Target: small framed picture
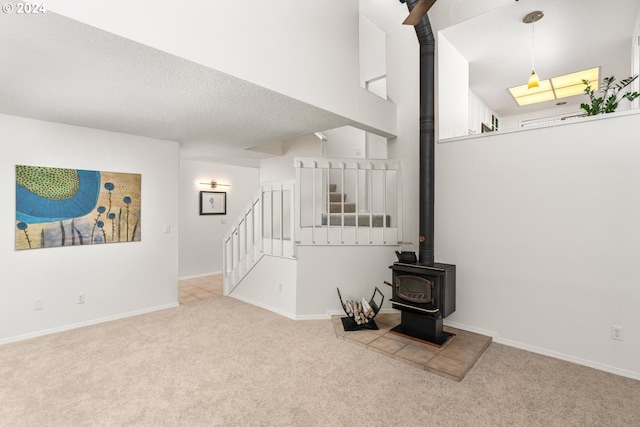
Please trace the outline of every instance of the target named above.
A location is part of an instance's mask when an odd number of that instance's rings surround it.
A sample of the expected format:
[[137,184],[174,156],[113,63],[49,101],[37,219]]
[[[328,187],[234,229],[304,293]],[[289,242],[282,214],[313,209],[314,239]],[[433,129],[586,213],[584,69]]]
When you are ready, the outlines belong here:
[[200,191],[200,215],[226,215],[226,192]]

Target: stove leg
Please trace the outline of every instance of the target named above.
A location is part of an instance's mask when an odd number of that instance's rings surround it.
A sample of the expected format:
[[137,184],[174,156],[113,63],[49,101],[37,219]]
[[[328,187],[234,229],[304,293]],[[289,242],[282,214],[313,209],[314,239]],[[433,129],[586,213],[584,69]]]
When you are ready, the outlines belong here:
[[420,314],[405,310],[401,311],[401,324],[391,330],[414,338],[439,345],[443,344],[453,335],[443,331],[443,320],[441,315],[436,316],[427,314]]

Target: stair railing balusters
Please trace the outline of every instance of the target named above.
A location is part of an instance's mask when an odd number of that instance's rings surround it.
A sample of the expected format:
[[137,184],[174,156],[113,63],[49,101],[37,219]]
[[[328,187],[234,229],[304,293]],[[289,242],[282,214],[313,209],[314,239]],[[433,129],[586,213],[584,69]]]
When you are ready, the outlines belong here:
[[330,189],[330,178],[332,165],[331,162],[327,162],[327,167],[323,170],[326,171],[326,201],[327,223],[327,232],[326,236],[327,240],[327,244],[330,244],[330,233],[331,225],[330,202],[330,196],[331,198]]
[[344,180],[345,182],[345,162],[340,162],[341,170],[341,185],[340,189],[341,199],[341,244],[344,244],[344,232],[345,208],[344,206],[346,197],[346,193],[344,193],[345,185]]
[[312,164],[313,170],[312,168],[313,173],[312,178],[312,187],[313,185],[312,195],[312,241],[314,245],[316,243],[315,234],[316,234],[315,225],[317,220],[316,215],[317,215],[316,196],[316,182],[317,166],[317,162],[314,161]]
[[280,231],[280,255],[283,256],[284,254],[284,219],[283,214],[284,210],[283,201],[284,199],[283,194],[283,186],[281,183],[279,187],[280,189],[279,207],[280,211],[279,217],[280,223],[279,227]]
[[358,239],[359,233],[359,216],[360,212],[359,205],[359,177],[360,165],[357,161],[355,164],[355,219],[356,217],[355,224],[355,243],[357,244],[359,243]]
[[368,164],[369,170],[369,178],[367,183],[368,195],[369,225],[369,243],[372,244],[373,242],[373,210],[373,163]]
[[267,190],[269,201],[269,242],[269,256],[274,254],[274,202],[273,192],[271,186],[267,186]]
[[[307,245],[383,245],[396,244],[402,240],[402,188],[401,163],[394,160],[356,159],[296,158],[294,163],[300,193],[296,193],[295,204],[296,223],[295,228],[296,244]],[[315,221],[309,225],[308,216],[309,210],[312,210]],[[315,171],[313,182],[306,172]],[[368,227],[368,240],[364,241],[367,237],[364,227]],[[350,177],[352,173],[356,174],[352,182]],[[341,218],[337,222],[331,218]],[[338,190],[333,187],[344,186]],[[325,191],[334,193],[329,195]],[[345,196],[349,198],[348,203]]]
[[244,216],[239,220],[237,231],[238,229],[238,264],[241,270],[244,268],[244,248],[242,243],[244,238],[242,231],[245,224],[245,218]]
[[[294,218],[295,214],[293,211],[295,211],[295,195],[294,191],[295,189],[295,185],[294,188],[290,188],[289,192],[290,194],[290,210],[294,210],[290,213],[290,233],[291,257],[295,258],[296,253],[295,248],[296,247],[295,240],[296,242],[295,233],[295,223]],[[288,185],[291,187],[291,184]]]
[[262,236],[262,199],[261,194],[262,190],[260,190],[260,194],[254,203],[254,225],[256,229],[254,237],[256,243],[258,243],[258,249],[259,253],[264,253],[264,244]]
[[383,217],[383,243],[386,244],[386,240],[387,216],[387,163],[384,163],[382,167],[383,173],[383,213],[382,211]]

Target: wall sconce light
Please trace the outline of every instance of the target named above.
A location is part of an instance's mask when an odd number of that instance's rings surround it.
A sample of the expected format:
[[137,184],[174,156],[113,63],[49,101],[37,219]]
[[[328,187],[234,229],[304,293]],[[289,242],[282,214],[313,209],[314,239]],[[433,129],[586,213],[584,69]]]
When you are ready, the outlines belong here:
[[226,187],[230,187],[230,185],[229,184],[225,184],[219,183],[215,181],[212,181],[208,182],[200,182],[199,184],[203,185],[207,185],[211,187],[210,188],[214,189],[221,186]]

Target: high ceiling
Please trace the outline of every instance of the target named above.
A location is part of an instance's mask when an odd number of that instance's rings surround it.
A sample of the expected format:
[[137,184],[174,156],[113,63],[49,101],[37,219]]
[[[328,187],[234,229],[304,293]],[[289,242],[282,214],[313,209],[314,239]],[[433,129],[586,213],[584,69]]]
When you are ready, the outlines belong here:
[[[532,59],[532,25],[535,25],[535,69],[541,80],[594,67],[601,67],[600,77],[613,75],[620,80],[632,74],[631,55],[633,37],[640,14],[640,0],[523,0],[512,1],[474,18],[445,29],[441,32],[462,54],[469,62],[469,86],[499,117],[527,113],[555,108],[556,100],[519,108],[506,89],[509,87],[526,84],[531,71]],[[544,18],[534,24],[523,24],[522,19],[528,13],[537,10],[544,11]],[[568,104],[564,109],[572,107],[579,111],[579,104],[587,99],[585,94],[564,99]]]
[[350,124],[348,119],[234,77],[47,11],[44,15],[23,16],[0,14],[0,113],[181,142],[181,157],[246,166],[258,166],[258,160],[270,155],[250,148]]
[[[259,159],[268,156],[268,150],[249,149],[323,130],[351,124],[349,119],[217,71],[50,12],[16,19],[17,15],[0,14],[0,113],[170,140],[180,141],[182,157],[257,167]],[[507,92],[507,87],[525,83],[531,67],[531,28],[520,21],[531,10],[543,10],[546,16],[536,24],[536,71],[543,78],[601,65],[603,75],[628,76],[631,72],[631,40],[640,10],[640,0],[439,0],[429,13],[435,30],[440,31],[470,62],[470,88],[501,116],[555,107],[548,105],[517,107]],[[398,31],[407,12],[406,6],[395,0],[360,0],[361,10],[387,32]],[[582,101],[582,97],[573,97],[574,106]]]

